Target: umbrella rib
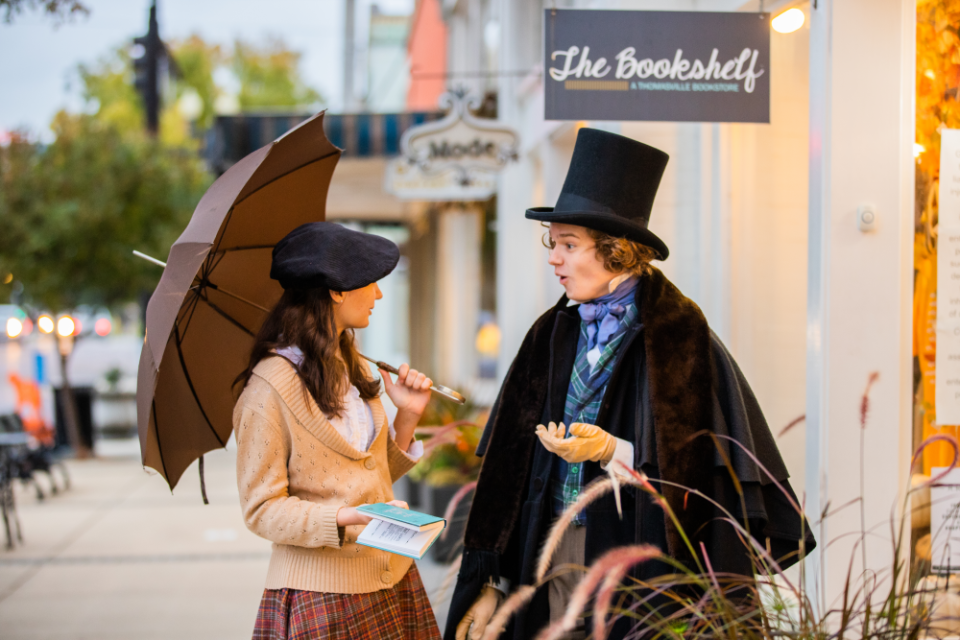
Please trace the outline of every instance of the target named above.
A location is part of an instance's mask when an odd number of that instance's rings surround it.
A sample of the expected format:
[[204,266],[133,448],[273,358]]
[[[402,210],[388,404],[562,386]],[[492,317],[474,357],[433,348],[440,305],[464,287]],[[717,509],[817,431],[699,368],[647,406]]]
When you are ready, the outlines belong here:
[[227,213],[226,218],[221,228],[224,232],[218,233],[219,237],[213,250],[214,253],[220,253],[220,244],[222,243],[226,229],[229,225],[236,207],[255,194],[273,183],[291,174],[315,163],[320,162],[331,157],[340,155],[341,150],[335,148],[335,150],[296,167],[282,174],[271,179],[246,195],[241,199],[234,202]]
[[[226,217],[221,226],[221,230],[218,230],[218,235],[216,245],[213,249],[214,254],[219,250],[219,248],[233,215],[235,207],[237,203],[234,203],[227,212]],[[204,263],[206,265],[206,259]]]
[[227,290],[221,288],[217,285],[211,282],[207,282],[207,287],[220,292],[239,301],[243,302],[264,312],[269,314],[270,310],[260,305]]
[[243,331],[252,337],[255,337],[255,334],[232,317],[211,301],[205,296],[201,296],[203,301],[217,313]]
[[200,399],[197,393],[186,365],[182,349],[181,338],[179,332],[179,328],[175,328],[176,334],[176,343],[177,351],[185,379],[199,409],[210,429],[215,436],[221,447],[225,447],[225,443],[212,424],[203,407]]
[[152,402],[152,410],[154,421],[154,425],[158,451],[161,459],[161,465],[164,477],[167,481],[169,487],[169,476],[166,468],[164,455],[160,438],[160,432],[157,415],[156,406],[156,401],[155,398]]
[[225,254],[231,252],[245,251],[250,250],[254,250],[271,249],[276,245],[272,244],[266,244],[264,245],[248,245],[224,249],[217,249],[212,253]]
[[[222,261],[226,254],[218,251],[214,251],[209,254],[205,263],[205,267],[209,263],[209,268],[205,270],[204,278],[209,279],[209,277],[212,273]],[[211,255],[214,258],[211,260]]]
[[312,160],[296,167],[280,175],[273,178],[245,196],[240,200],[236,201],[233,206],[234,208],[261,190],[276,181],[310,165],[324,160],[332,156],[340,154],[341,150],[337,149],[336,150],[318,158]]
[[[183,334],[180,339],[185,339],[187,330],[189,329],[194,314],[199,303],[200,295],[196,292],[194,292],[194,298],[189,302],[193,307],[189,310],[189,314],[183,326]],[[181,326],[179,321],[174,324],[178,328]]]

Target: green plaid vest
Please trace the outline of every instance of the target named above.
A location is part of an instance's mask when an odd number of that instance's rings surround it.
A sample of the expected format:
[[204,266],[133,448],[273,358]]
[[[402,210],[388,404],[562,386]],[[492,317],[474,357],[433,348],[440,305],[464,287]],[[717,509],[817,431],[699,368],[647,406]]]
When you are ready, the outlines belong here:
[[[620,322],[619,328],[604,348],[595,367],[591,367],[587,357],[587,338],[586,323],[582,322],[578,342],[577,353],[568,389],[564,412],[564,424],[568,426],[577,422],[595,424],[606,387],[612,373],[618,351],[627,330],[637,318],[638,310],[635,303],[629,303]],[[557,455],[553,469],[553,491],[554,510],[557,515],[578,499],[583,483],[583,463],[568,463]],[[585,525],[585,512],[581,512],[573,521],[577,526]]]

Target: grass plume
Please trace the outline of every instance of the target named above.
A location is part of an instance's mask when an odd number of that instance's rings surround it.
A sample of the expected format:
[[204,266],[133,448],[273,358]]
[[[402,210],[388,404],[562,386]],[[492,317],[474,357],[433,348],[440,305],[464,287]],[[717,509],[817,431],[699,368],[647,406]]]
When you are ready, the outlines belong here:
[[500,635],[511,617],[521,608],[526,605],[536,592],[536,587],[529,585],[522,585],[515,590],[498,608],[488,624],[483,636],[483,640],[496,640]]
[[[819,542],[823,548],[831,548],[846,536],[856,536],[847,558],[830,558],[847,566],[841,591],[832,602],[813,602],[825,595],[807,592],[807,585],[823,584],[822,577],[804,575],[813,569],[801,565],[800,580],[790,579],[762,537],[752,536],[742,512],[734,515],[703,493],[660,480],[651,480],[641,472],[623,466],[620,482],[647,493],[674,524],[692,553],[695,547],[680,526],[672,507],[657,487],[672,486],[685,490],[683,501],[691,493],[711,503],[719,513],[718,520],[732,527],[754,566],[754,575],[736,576],[716,572],[705,546],[699,543],[693,555],[701,564],[688,568],[654,547],[642,544],[613,548],[592,563],[575,589],[563,617],[538,632],[537,640],[557,640],[573,629],[592,601],[591,639],[607,640],[610,624],[627,617],[632,628],[626,640],[693,640],[746,638],[752,640],[918,640],[960,633],[960,589],[957,581],[923,575],[909,565],[911,494],[938,482],[943,473],[907,488],[903,505],[889,521],[890,562],[885,568],[867,571],[865,546],[868,538],[878,538],[878,527],[867,529],[862,505],[864,486],[860,497],[835,508],[828,504],[813,522],[807,521],[802,508],[783,483],[774,478],[748,447],[728,436],[709,434],[719,449],[728,474],[734,471],[721,446],[724,441],[752,460],[786,502],[800,515],[803,528],[821,530],[825,520],[855,505],[860,505],[860,530]],[[578,500],[561,514],[549,531],[536,564],[534,584],[519,586],[497,611],[484,636],[484,640],[496,639],[509,621],[547,582],[555,551],[575,516],[597,499],[615,489],[610,478],[599,478],[584,489]],[[952,469],[960,458],[960,446],[953,436],[942,433],[927,438],[914,453],[912,467],[921,461],[923,449],[933,444],[948,444],[953,450]],[[860,436],[869,428],[870,394],[879,377],[871,373],[859,404]],[[668,565],[668,574],[641,581],[632,570],[638,565],[652,560]],[[880,549],[875,540],[871,544],[872,559]],[[791,555],[806,553],[802,543]],[[802,417],[792,422],[781,434],[802,421]],[[742,496],[736,511],[744,509]],[[743,488],[734,481],[738,493]]]
[[549,532],[540,554],[535,574],[537,583],[542,582],[550,567],[552,559],[561,540],[575,517],[593,501],[614,489],[614,483],[608,478],[602,478],[593,482],[582,491],[576,502],[565,509],[561,515],[554,523]]

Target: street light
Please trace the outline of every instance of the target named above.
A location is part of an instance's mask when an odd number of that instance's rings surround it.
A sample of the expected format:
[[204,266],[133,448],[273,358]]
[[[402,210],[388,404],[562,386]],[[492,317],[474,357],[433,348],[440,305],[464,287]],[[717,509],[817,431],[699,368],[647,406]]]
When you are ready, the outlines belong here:
[[59,318],[57,325],[57,333],[59,337],[57,341],[58,345],[58,349],[61,355],[62,359],[66,359],[72,352],[75,340],[74,335],[80,331],[77,322],[71,317],[66,315]]
[[8,337],[12,339],[20,336],[23,330],[23,323],[19,319],[10,317],[7,321],[6,326],[6,330]]
[[58,320],[57,327],[57,332],[60,337],[68,337],[73,335],[76,329],[76,322],[69,316],[63,316]]
[[37,322],[39,330],[44,334],[48,334],[53,332],[55,328],[55,324],[52,318],[46,315],[44,315],[39,317]]

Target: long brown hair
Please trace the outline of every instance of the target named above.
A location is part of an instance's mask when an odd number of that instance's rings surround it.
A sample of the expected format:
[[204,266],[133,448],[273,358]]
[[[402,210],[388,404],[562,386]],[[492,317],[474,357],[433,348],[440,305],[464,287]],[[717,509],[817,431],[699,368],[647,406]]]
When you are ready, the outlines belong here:
[[277,357],[276,350],[295,345],[305,354],[297,369],[304,386],[324,414],[340,416],[343,410],[343,399],[347,380],[356,387],[364,401],[380,396],[380,381],[372,377],[356,349],[354,331],[346,328],[338,338],[334,316],[334,303],[327,289],[291,290],[286,290],[263,324],[256,338],[247,368],[234,382],[246,385],[258,363],[264,358]]

